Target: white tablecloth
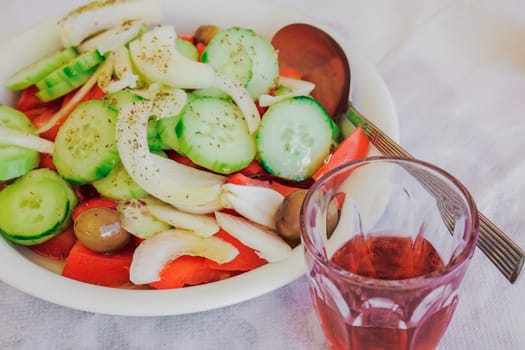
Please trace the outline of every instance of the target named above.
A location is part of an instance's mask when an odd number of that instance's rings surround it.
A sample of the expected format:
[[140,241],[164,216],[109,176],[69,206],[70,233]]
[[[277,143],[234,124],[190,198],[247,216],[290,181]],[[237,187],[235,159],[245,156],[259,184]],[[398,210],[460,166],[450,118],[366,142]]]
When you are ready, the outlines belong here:
[[[293,7],[319,20],[352,43],[362,48],[362,54],[376,66],[392,93],[399,115],[402,144],[414,155],[443,167],[459,178],[470,189],[480,209],[519,243],[525,247],[525,119],[525,3],[519,0],[452,0],[430,1],[406,0],[272,0]],[[180,316],[143,318],[116,317],[72,310],[34,298],[0,282],[0,349],[243,349],[327,349],[311,305],[304,277],[280,289],[252,300],[213,311]],[[440,349],[512,350],[525,349],[525,277],[510,285],[480,252],[476,252],[463,286],[466,297],[462,298],[452,322],[440,345]],[[27,0],[3,0],[0,15],[0,41],[7,39],[45,18],[59,15],[82,1],[76,0],[31,1]]]

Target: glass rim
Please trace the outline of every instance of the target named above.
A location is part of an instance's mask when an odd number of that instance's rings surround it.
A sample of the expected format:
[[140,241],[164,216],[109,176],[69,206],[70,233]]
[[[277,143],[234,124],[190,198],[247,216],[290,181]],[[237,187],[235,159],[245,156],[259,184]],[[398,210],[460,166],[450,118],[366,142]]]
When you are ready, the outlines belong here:
[[[465,186],[455,177],[448,172],[437,166],[422,160],[410,158],[379,155],[381,156],[371,156],[345,163],[331,170],[315,182],[308,191],[301,208],[300,217],[301,236],[303,248],[316,262],[320,263],[343,278],[350,280],[354,283],[371,287],[400,289],[418,287],[427,284],[433,283],[450,275],[464,266],[473,255],[479,235],[479,220],[477,207],[472,196]],[[306,241],[303,236],[317,234],[305,224],[305,218],[310,208],[309,204],[314,194],[321,190],[325,182],[348,169],[361,165],[378,162],[401,163],[412,164],[424,169],[433,171],[448,180],[463,196],[469,212],[469,225],[465,225],[464,234],[470,232],[468,240],[458,257],[452,264],[448,264],[441,269],[422,275],[405,279],[380,279],[363,276],[349,271],[335,264],[324,254],[313,247],[311,243]]]

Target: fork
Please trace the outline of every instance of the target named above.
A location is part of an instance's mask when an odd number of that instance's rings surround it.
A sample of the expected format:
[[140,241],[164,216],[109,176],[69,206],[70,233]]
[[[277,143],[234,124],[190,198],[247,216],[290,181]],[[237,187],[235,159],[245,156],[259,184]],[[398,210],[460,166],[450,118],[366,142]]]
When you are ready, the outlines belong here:
[[[478,247],[510,282],[514,283],[520,274],[525,260],[525,251],[504,232],[493,223],[483,214],[478,211],[479,219],[479,236],[477,244]],[[370,142],[376,147],[378,151],[387,156],[393,156],[413,159],[414,157],[388,136],[378,127],[351,106],[347,111],[347,118],[356,126],[361,125]],[[420,178],[421,182],[431,191],[438,194],[442,194],[448,191],[434,181],[429,180],[424,178]],[[448,227],[451,223],[451,217],[448,212],[442,215]]]

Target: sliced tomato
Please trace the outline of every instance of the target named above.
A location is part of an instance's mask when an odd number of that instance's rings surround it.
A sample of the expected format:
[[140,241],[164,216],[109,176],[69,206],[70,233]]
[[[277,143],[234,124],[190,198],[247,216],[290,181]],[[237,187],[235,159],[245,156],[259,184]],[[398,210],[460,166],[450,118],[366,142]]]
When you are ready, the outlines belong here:
[[41,255],[54,260],[62,261],[68,257],[72,248],[76,244],[77,239],[74,233],[73,226],[71,225],[62,233],[42,243],[28,247],[33,251]]
[[135,247],[134,243],[132,242],[119,251],[110,254],[106,253],[97,253],[87,248],[78,240],[71,250],[64,267],[62,275],[66,277],[80,281],[97,285],[112,287],[120,287],[132,284],[129,280],[129,272]]
[[[31,118],[30,118],[32,122],[36,129],[38,129],[47,123],[47,121],[53,117],[57,113],[59,109],[38,109],[39,114],[35,115]],[[54,142],[57,133],[59,129],[63,122],[61,121],[55,125],[55,126],[44,132],[39,134],[40,137],[47,139]],[[36,111],[30,111],[31,115]]]
[[80,214],[89,209],[99,207],[104,207],[114,209],[116,209],[116,204],[114,200],[108,198],[102,197],[97,197],[95,198],[91,198],[84,201],[77,205],[73,211],[72,216],[73,214],[73,220],[76,220]]
[[221,229],[214,235],[235,246],[239,251],[239,253],[232,261],[221,264],[211,260],[207,259],[207,266],[215,270],[232,271],[249,271],[268,263],[265,259],[260,258],[255,251],[255,250],[245,245],[225,231]]
[[39,168],[47,168],[52,170],[56,172],[57,170],[53,162],[53,159],[51,154],[43,153],[40,154],[40,159]]
[[38,88],[34,84],[22,91],[20,95],[15,108],[27,114],[26,112],[34,109],[45,108],[58,108],[63,100],[60,99],[55,101],[47,102],[43,102],[37,97],[36,93],[38,92]]
[[258,175],[264,173],[265,173],[265,171],[257,160],[253,160],[249,165],[239,172],[247,176],[251,176]]
[[369,149],[369,141],[361,126],[358,126],[343,142],[338,145],[329,158],[327,162],[318,169],[312,176],[315,181],[331,170],[345,163],[366,157]]
[[200,42],[199,42],[195,44],[196,50],[197,48],[198,56],[198,61],[201,61],[201,58],[203,53],[206,49],[207,46],[204,44]]
[[178,35],[178,39],[179,38],[181,39],[189,42],[192,43],[194,42],[194,36],[192,35]]
[[230,183],[240,185],[257,186],[271,188],[285,196],[291,193],[300,189],[300,187],[296,187],[290,186],[271,180],[264,180],[250,177],[245,175],[241,172],[237,172],[228,177],[227,182]]
[[205,258],[197,256],[189,256],[185,255],[177,258],[168,263],[162,270],[160,273],[160,280],[149,284],[152,287],[158,289],[165,289],[180,288],[185,286],[202,284],[216,281],[230,277],[232,273],[225,271],[213,269],[208,266]]

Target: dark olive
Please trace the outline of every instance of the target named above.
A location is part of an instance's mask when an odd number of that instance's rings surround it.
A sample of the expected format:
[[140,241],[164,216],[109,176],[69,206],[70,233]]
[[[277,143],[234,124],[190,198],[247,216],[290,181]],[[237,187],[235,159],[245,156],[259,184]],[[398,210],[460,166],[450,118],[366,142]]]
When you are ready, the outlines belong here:
[[[306,190],[297,190],[286,196],[277,211],[276,216],[276,230],[282,237],[289,241],[295,241],[300,240],[300,210],[305,197],[308,191]],[[339,214],[336,204],[333,200],[328,207],[327,214],[327,233],[329,237],[337,225]]]
[[91,250],[102,253],[115,251],[124,247],[130,240],[130,234],[122,227],[120,215],[117,211],[109,208],[98,207],[89,209],[79,215],[74,224],[74,232],[79,241]]
[[208,46],[209,42],[213,39],[213,37],[222,29],[214,25],[200,25],[196,31],[195,30],[194,37],[195,41],[201,43]]

